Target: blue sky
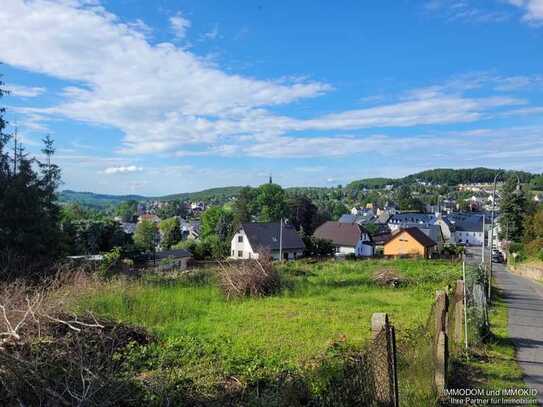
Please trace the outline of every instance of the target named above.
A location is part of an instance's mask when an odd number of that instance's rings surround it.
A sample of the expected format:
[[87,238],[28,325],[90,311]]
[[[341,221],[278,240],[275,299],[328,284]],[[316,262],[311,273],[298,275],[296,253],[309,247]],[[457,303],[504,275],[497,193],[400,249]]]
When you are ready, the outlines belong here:
[[49,132],[57,141],[57,161],[63,169],[64,188],[107,193],[156,195],[230,185],[257,185],[265,181],[269,173],[283,186],[308,185],[322,186],[344,184],[354,179],[376,176],[401,176],[428,168],[490,166],[543,172],[543,0],[440,0],[360,2],[300,1],[295,2],[179,0],[142,1],[130,0],[4,0],[0,13],[0,72],[11,94],[2,100],[28,151],[39,153],[39,139]]

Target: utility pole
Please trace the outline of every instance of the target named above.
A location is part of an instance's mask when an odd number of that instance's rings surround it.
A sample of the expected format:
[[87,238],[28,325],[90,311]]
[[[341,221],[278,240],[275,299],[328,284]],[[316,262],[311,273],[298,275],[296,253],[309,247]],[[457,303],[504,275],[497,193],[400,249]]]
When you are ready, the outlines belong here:
[[466,282],[465,258],[465,255],[464,253],[463,259],[463,263],[462,267],[464,284],[463,285],[463,300],[464,322],[464,331],[465,345],[466,351],[468,348],[468,336],[467,315],[467,308],[466,289],[467,280]]
[[481,253],[482,260],[483,270],[486,270],[485,257],[485,244],[486,238],[485,234],[486,218],[486,214],[481,215],[483,216],[482,237],[483,235],[482,244],[482,255]]
[[[501,172],[499,170],[494,177],[493,187],[491,219],[491,232],[489,246],[491,251],[493,250],[494,228],[495,212],[496,190],[497,183],[497,179]],[[492,257],[489,265],[488,282],[488,301],[490,302],[491,297],[492,267],[493,269]]]
[[280,221],[280,226],[279,243],[279,261],[281,261],[283,260],[282,253],[282,243],[283,225],[283,218],[281,218]]

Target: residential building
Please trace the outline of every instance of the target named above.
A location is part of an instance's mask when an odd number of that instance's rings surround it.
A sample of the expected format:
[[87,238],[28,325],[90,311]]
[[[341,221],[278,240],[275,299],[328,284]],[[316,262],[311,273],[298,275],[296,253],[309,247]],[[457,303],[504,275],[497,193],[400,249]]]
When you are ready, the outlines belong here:
[[412,227],[400,230],[391,237],[384,245],[384,256],[403,257],[407,256],[412,257],[419,257],[430,258],[435,251],[436,242],[431,239],[417,227]]
[[157,251],[148,255],[148,264],[153,264],[158,266],[162,271],[166,271],[170,269],[187,269],[188,263],[192,258],[192,254],[189,250],[183,249],[173,249],[171,250]]
[[141,223],[143,221],[150,221],[157,224],[160,223],[160,219],[161,220],[157,215],[148,213],[146,213],[139,216],[138,221],[138,223]]
[[[485,231],[489,229],[490,225],[490,217],[487,213],[481,212],[482,213],[474,212],[468,212],[464,213],[452,213],[447,216],[448,221],[454,225],[454,239],[455,243],[460,243],[468,245],[478,246],[482,246],[485,236]],[[483,217],[485,217],[485,230],[483,230]]]
[[274,260],[279,260],[281,251],[283,260],[288,260],[295,259],[302,256],[306,246],[292,225],[276,223],[243,223],[233,237],[231,243],[231,258],[238,259],[245,259],[258,258],[259,252],[264,251],[270,253]]
[[316,238],[328,240],[332,242],[336,248],[336,255],[340,256],[350,254],[355,254],[356,256],[369,257],[374,255],[374,244],[370,235],[366,229],[361,225],[357,223],[347,223],[327,221],[316,229],[313,235]]
[[393,232],[398,231],[399,229],[408,227],[407,225],[411,226],[416,225],[423,225],[434,224],[437,218],[435,214],[422,213],[414,212],[406,212],[402,213],[398,213],[390,217],[388,223],[389,229]]

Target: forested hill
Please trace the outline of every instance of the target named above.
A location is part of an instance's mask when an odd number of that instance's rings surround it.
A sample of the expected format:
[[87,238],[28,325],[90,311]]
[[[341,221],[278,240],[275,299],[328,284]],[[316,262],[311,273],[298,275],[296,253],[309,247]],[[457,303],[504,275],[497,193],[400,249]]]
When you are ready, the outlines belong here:
[[137,201],[156,200],[175,200],[208,201],[212,200],[222,201],[227,200],[231,197],[237,195],[242,187],[240,186],[230,186],[232,187],[213,188],[195,192],[181,193],[157,197],[150,197],[139,195],[118,195],[100,194],[89,192],[78,192],[70,190],[65,190],[59,193],[58,200],[61,203],[69,203],[76,202],[91,207],[101,208],[118,204],[122,202],[133,200]]
[[105,207],[111,205],[115,205],[125,201],[135,200],[139,201],[147,199],[146,197],[139,195],[116,195],[100,194],[89,192],[80,192],[69,190],[64,190],[58,194],[58,201],[61,203],[77,203],[92,207]]
[[[492,183],[498,170],[494,169],[479,167],[480,168],[462,169],[436,169],[428,170],[417,173],[401,178],[371,178],[354,181],[346,186],[347,189],[354,189],[369,188],[367,189],[381,188],[387,185],[411,184],[419,181],[437,184],[453,186],[466,183]],[[536,175],[522,171],[503,170],[505,178],[511,175],[518,175],[522,183],[530,182]]]
[[[370,189],[381,189],[388,185],[412,184],[416,182],[428,182],[436,184],[453,186],[464,183],[481,183],[492,182],[497,170],[486,168],[473,168],[471,169],[436,169],[424,171],[401,178],[370,178],[353,181],[346,186],[344,190],[359,191],[365,188]],[[214,188],[196,192],[174,194],[157,197],[149,197],[138,195],[117,195],[97,194],[89,192],[79,192],[68,190],[62,191],[59,195],[59,202],[64,203],[76,202],[90,207],[103,208],[121,203],[130,200],[142,201],[151,200],[172,200],[176,199],[183,200],[223,203],[238,194],[242,187],[238,186]],[[542,177],[526,172],[509,170],[504,172],[506,177],[512,175],[518,175],[523,183],[533,182]],[[325,192],[331,188],[309,187],[299,187],[285,188],[290,193]]]

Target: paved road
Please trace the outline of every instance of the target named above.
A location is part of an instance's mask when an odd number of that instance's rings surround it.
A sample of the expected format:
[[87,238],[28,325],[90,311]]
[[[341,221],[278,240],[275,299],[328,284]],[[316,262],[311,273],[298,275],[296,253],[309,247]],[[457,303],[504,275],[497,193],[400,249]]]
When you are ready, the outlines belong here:
[[517,348],[517,359],[524,373],[524,380],[529,387],[537,389],[539,402],[543,406],[543,285],[520,276],[507,272],[501,264],[497,266],[495,275],[498,286],[503,290],[506,302],[509,308],[509,334]]
[[[537,389],[539,402],[543,406],[543,285],[523,277],[507,272],[504,265],[493,263],[493,269],[498,287],[503,290],[504,297],[509,310],[508,321],[509,335],[514,342],[517,349],[517,360],[524,373],[524,380],[529,387]],[[467,260],[472,263],[480,263],[480,250],[470,249],[468,253]]]

